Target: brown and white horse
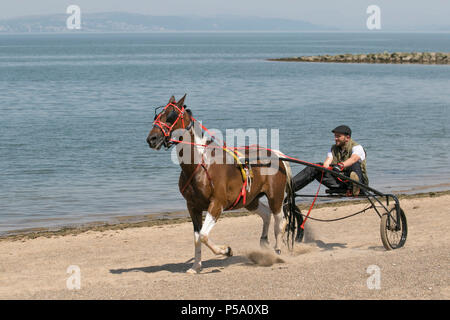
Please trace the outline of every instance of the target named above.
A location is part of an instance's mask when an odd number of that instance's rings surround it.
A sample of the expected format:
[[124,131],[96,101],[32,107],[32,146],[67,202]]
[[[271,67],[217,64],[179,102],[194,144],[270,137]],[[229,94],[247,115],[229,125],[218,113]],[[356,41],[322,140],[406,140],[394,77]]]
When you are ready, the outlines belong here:
[[[170,101],[159,114],[155,114],[153,126],[146,140],[152,149],[159,150],[163,145],[168,149],[176,140],[178,159],[182,170],[179,179],[179,188],[187,203],[187,207],[193,223],[194,233],[195,256],[193,266],[186,272],[191,273],[199,273],[201,269],[201,243],[205,244],[217,255],[231,256],[233,252],[229,246],[219,246],[214,244],[210,238],[211,231],[217,222],[222,212],[227,210],[245,208],[256,213],[261,216],[263,223],[260,245],[268,248],[268,230],[272,213],[274,217],[275,251],[279,253],[286,222],[283,216],[282,206],[285,195],[290,194],[291,171],[289,164],[278,159],[282,153],[277,151],[267,151],[268,156],[276,156],[269,161],[276,161],[276,172],[272,174],[267,174],[267,160],[256,160],[251,163],[251,184],[247,185],[247,192],[243,186],[243,173],[236,157],[231,162],[224,159],[230,156],[230,151],[215,142],[210,141],[206,142],[194,129],[194,119],[190,110],[185,108],[184,102],[186,94],[177,103],[172,95]],[[268,197],[268,207],[259,200],[264,196]],[[245,157],[251,157],[249,149],[245,151]],[[206,210],[206,216],[203,222],[202,215]],[[204,152],[209,148],[213,148],[212,152]],[[173,139],[178,132],[178,140]],[[224,161],[216,161],[222,157]],[[244,191],[244,196],[240,197]]]

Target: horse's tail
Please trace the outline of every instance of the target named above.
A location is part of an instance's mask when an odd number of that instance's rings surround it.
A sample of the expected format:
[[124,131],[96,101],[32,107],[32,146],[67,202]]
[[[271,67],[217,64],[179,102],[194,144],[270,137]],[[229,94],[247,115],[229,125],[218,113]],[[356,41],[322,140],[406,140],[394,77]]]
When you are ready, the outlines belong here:
[[[288,161],[282,161],[285,168],[286,176],[285,194],[285,198],[283,202],[283,210],[284,216],[286,220],[286,227],[283,231],[287,233],[286,241],[288,246],[292,251],[295,241],[301,242],[303,236],[303,230],[300,230],[299,226],[303,223],[303,218],[300,211],[295,203],[295,192],[293,188],[292,177],[292,172],[290,164]],[[278,157],[286,157],[283,153],[277,150],[276,152]]]
[[288,196],[292,194],[293,190],[292,185],[292,171],[289,162],[285,161],[283,161],[284,167],[285,165],[286,175],[286,180],[287,178],[286,184],[285,191]]

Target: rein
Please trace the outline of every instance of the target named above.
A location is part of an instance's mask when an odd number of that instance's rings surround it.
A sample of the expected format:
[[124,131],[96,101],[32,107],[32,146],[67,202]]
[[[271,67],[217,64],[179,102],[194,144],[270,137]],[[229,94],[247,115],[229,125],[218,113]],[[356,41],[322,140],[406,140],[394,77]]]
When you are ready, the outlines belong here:
[[[237,150],[264,150],[276,153],[271,149],[258,146],[254,147],[249,146],[241,147],[229,147],[222,141],[222,146],[213,146],[204,144],[200,144],[192,142],[188,142],[171,138],[170,135],[175,125],[181,118],[182,124],[182,128],[188,130],[192,127],[193,122],[197,122],[204,131],[208,133],[209,136],[219,144],[218,139],[210,131],[191,115],[189,116],[192,120],[186,128],[184,121],[184,114],[186,111],[183,105],[181,109],[175,104],[173,103],[169,103],[164,107],[163,111],[172,106],[178,113],[178,115],[174,115],[175,111],[172,111],[167,118],[171,118],[176,116],[176,118],[171,125],[161,121],[160,119],[162,112],[157,116],[155,118],[153,125],[159,127],[168,141],[174,144],[182,143],[183,144],[188,144],[194,146],[200,146],[205,148],[220,148],[232,156],[237,162],[239,164],[243,180],[243,185],[237,198],[231,207],[225,210],[232,210],[242,197],[244,206],[246,202],[246,191],[248,180],[242,162],[239,160],[238,155],[242,157],[242,154]],[[204,163],[203,154],[202,155],[202,161],[198,164],[186,183],[181,190],[182,195],[191,182],[199,167],[203,167],[212,186],[213,186],[212,180]],[[304,229],[305,222],[306,222],[318,197],[319,192],[322,184],[322,180],[325,172],[322,169],[322,174],[318,189],[313,201],[303,222],[299,228]],[[321,165],[316,164],[297,159],[286,155],[282,155],[286,158],[302,162],[320,168],[328,169]]]
[[[246,195],[245,191],[247,186],[247,175],[242,164],[237,155],[243,156],[237,151],[237,148],[233,151],[226,147],[224,142],[222,147],[218,146],[213,146],[177,140],[170,137],[171,133],[177,122],[181,119],[183,129],[188,130],[192,127],[192,122],[197,122],[200,126],[213,140],[217,140],[208,129],[204,126],[191,115],[192,120],[186,128],[184,121],[184,114],[185,110],[184,105],[181,109],[174,103],[168,103],[163,109],[164,112],[168,107],[172,106],[175,110],[170,113],[166,118],[176,118],[171,125],[161,121],[160,119],[163,112],[156,116],[153,125],[159,127],[169,142],[176,144],[180,143],[193,145],[194,146],[200,146],[205,148],[221,148],[235,158],[240,166],[240,168],[243,180],[243,186],[238,198],[233,205],[232,208],[236,205],[240,198],[243,197],[245,205]],[[191,182],[196,172],[201,165],[204,168],[207,176],[211,184],[213,184],[203,160],[203,154],[202,157],[202,161],[197,166],[180,192],[183,194],[186,188]],[[175,112],[178,112],[178,115],[174,115]]]

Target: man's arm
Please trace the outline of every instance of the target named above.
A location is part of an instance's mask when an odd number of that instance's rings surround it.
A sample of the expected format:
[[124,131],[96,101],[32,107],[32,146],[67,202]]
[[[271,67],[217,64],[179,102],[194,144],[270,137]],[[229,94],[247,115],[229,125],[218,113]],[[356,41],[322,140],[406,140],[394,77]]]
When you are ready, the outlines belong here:
[[358,145],[352,148],[352,154],[350,158],[343,162],[344,168],[349,167],[350,167],[355,163],[359,161],[364,161],[365,159],[365,151],[361,145]]
[[353,164],[357,162],[361,159],[360,156],[354,153],[353,153],[351,157],[345,161],[343,162],[344,168],[352,166]]
[[325,161],[324,162],[323,166],[326,168],[328,168],[330,166],[333,159],[333,157],[327,157]]
[[[338,168],[337,171],[341,171],[345,168],[347,167],[351,167],[353,164],[357,162],[361,159],[359,155],[355,154],[352,154],[352,156],[350,158],[343,162],[337,165],[336,168]],[[327,158],[325,162],[324,163],[324,167],[329,167],[329,166],[331,163],[333,158]]]

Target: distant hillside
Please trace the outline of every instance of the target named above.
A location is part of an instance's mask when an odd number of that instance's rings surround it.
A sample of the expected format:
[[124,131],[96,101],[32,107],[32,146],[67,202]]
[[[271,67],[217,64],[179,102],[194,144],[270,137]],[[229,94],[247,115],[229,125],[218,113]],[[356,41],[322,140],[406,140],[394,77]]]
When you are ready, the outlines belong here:
[[22,17],[4,20],[0,20],[0,33],[57,32],[137,32],[160,31],[284,31],[317,30],[330,30],[330,29],[303,21],[271,18],[228,16],[208,17],[210,18],[187,16],[153,16],[130,13],[81,13],[81,30],[74,31],[66,29],[66,21],[69,15],[60,14]]

